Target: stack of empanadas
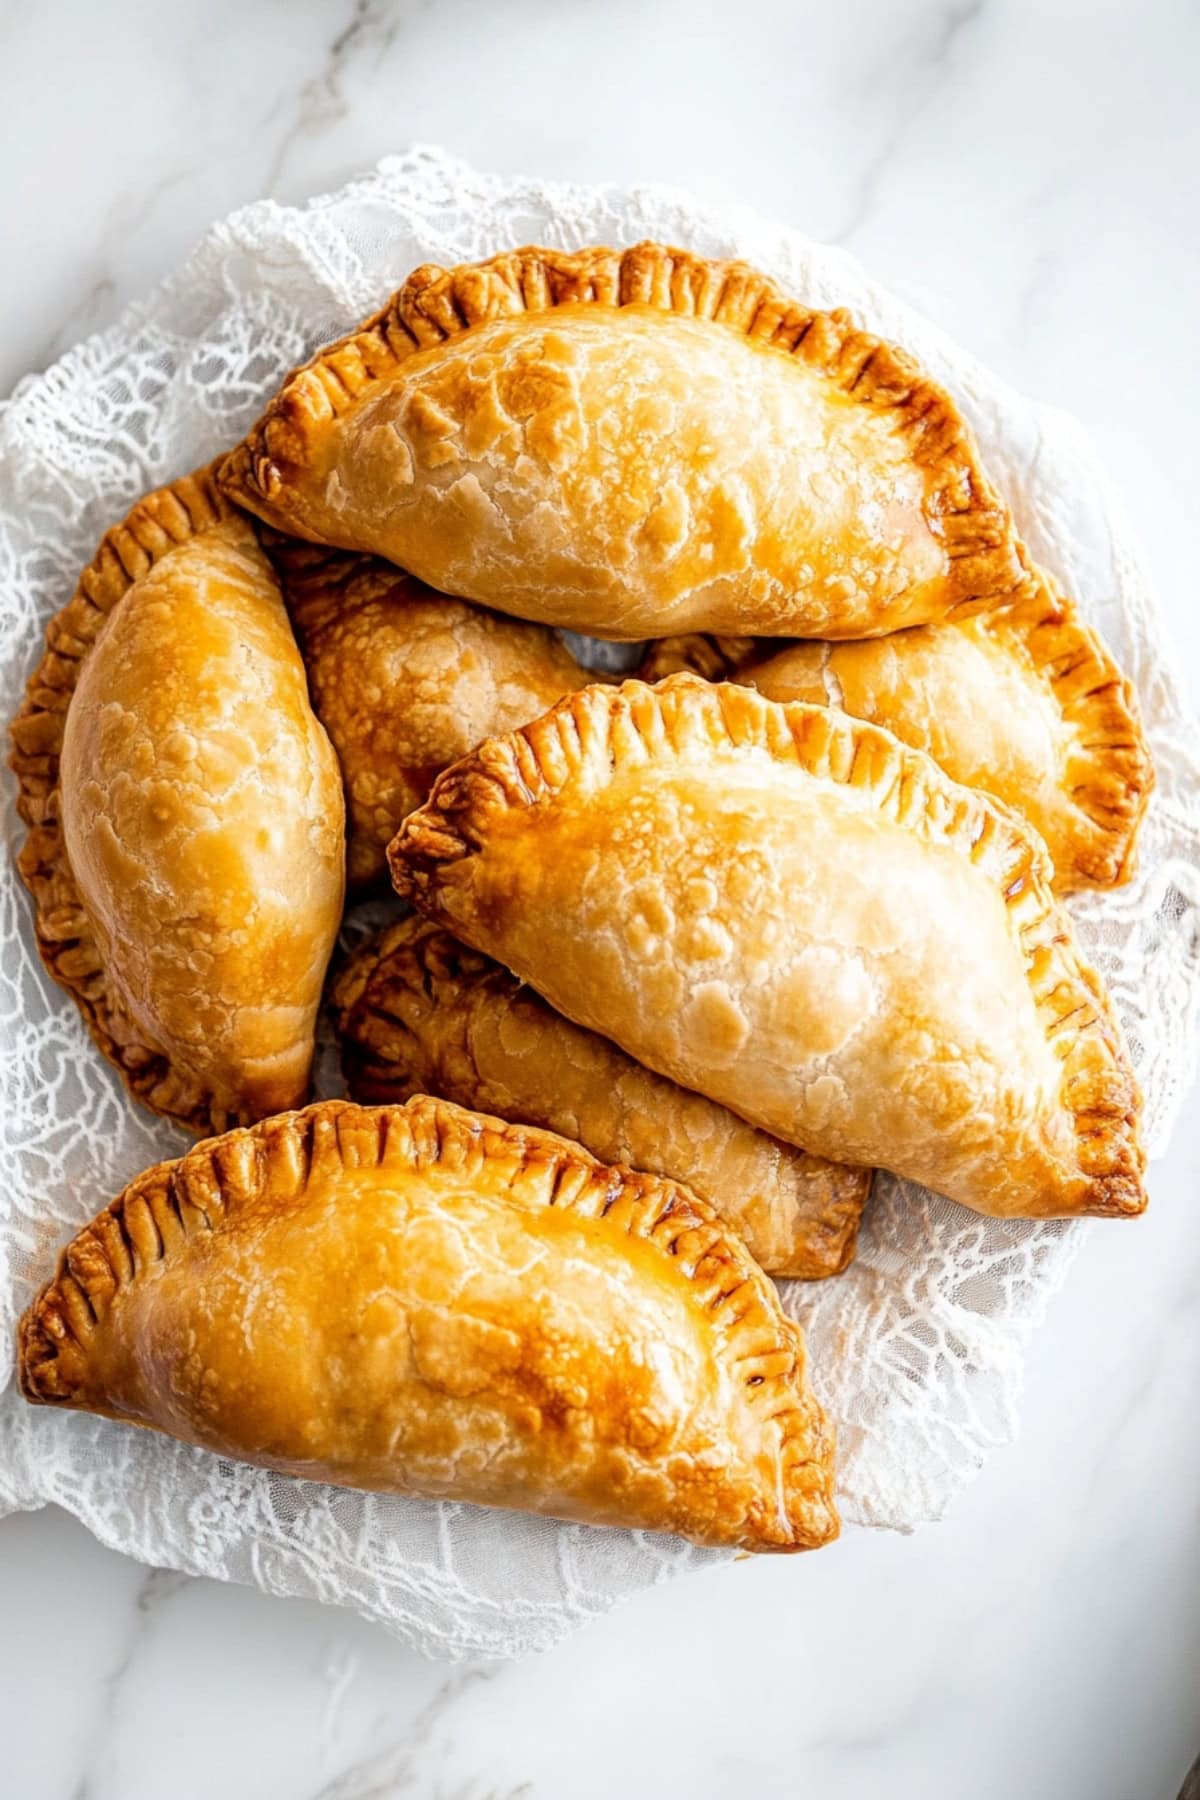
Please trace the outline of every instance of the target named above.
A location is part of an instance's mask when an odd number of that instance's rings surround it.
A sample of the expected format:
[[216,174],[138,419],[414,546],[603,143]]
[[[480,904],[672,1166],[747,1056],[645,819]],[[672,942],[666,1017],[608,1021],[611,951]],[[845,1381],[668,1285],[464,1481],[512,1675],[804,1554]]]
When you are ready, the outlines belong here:
[[[831,1433],[808,1385],[803,1344],[767,1277],[834,1278],[849,1262],[875,1166],[998,1217],[1134,1216],[1145,1207],[1138,1090],[1108,997],[1079,952],[1059,895],[1126,881],[1153,776],[1132,693],[1103,644],[1027,553],[953,403],[902,351],[791,299],[754,270],[647,243],[625,252],[521,250],[466,269],[421,268],[371,321],[291,375],[245,442],[214,466],[148,496],[111,532],[56,620],[12,736],[28,838],[20,856],[45,961],[137,1098],[214,1138],[142,1176],[75,1238],[21,1324],[20,1381],[29,1399],[101,1412],[274,1468],[369,1489],[472,1500],[754,1549],[806,1549],[835,1536]],[[415,911],[344,959],[327,991],[352,1100],[309,1101],[316,1017],[345,902],[387,875]],[[597,678],[564,645],[561,630],[646,644],[638,680]]]

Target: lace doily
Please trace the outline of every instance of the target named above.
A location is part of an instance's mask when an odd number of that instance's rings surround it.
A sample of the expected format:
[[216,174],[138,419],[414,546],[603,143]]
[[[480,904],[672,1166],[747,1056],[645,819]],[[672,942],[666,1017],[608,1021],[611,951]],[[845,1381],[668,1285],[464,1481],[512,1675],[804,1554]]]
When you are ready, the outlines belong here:
[[[214,228],[182,270],[116,325],[20,386],[0,417],[0,656],[5,720],[12,715],[48,615],[63,603],[103,531],[140,493],[204,461],[246,430],[285,370],[368,313],[417,263],[466,261],[530,239],[566,247],[658,237],[760,264],[808,304],[847,306],[865,326],[908,346],[959,399],[1031,548],[1100,626],[1139,688],[1159,774],[1135,882],[1120,892],[1073,902],[1085,947],[1112,986],[1145,1091],[1148,1143],[1159,1153],[1190,1073],[1200,995],[1200,736],[1184,717],[1160,628],[1119,507],[1071,421],[1016,395],[865,275],[849,257],[743,213],[719,215],[672,191],[582,188],[479,175],[437,151],[414,151],[300,210],[260,202]],[[459,1506],[383,1499],[276,1478],[126,1427],[25,1407],[9,1382],[0,1396],[0,1512],[58,1501],[104,1541],[144,1561],[353,1606],[431,1655],[499,1657],[543,1647],[623,1594],[718,1557],[665,1538],[575,1527]],[[816,1385],[838,1426],[841,1504],[846,1522],[903,1530],[937,1517],[1015,1426],[1025,1343],[1079,1246],[1083,1226],[990,1222],[890,1178],[879,1178],[857,1261],[842,1279],[815,1288],[785,1283],[785,1305],[808,1329]],[[134,1106],[87,1039],[73,1003],[43,976],[11,852],[21,837],[10,778],[4,798],[8,852],[0,866],[0,1368],[12,1369],[14,1323],[62,1242],[141,1167],[185,1148],[183,1133]]]

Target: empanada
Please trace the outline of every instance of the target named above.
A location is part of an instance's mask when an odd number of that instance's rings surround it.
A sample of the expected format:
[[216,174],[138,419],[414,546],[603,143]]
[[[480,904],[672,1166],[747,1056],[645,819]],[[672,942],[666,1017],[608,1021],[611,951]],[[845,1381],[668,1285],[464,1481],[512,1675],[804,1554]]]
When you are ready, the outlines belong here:
[[331,737],[343,771],[349,820],[348,876],[355,886],[386,876],[386,847],[405,815],[425,799],[435,775],[486,737],[528,722],[565,693],[593,680],[548,627],[524,622],[437,593],[382,561],[271,537],[267,546],[277,567],[308,672],[313,707]]
[[201,1131],[297,1105],[307,1094],[323,974],[340,924],[344,882],[344,810],[340,776],[332,747],[310,708],[304,671],[272,571],[250,522],[219,495],[207,469],[148,495],[106,536],[69,604],[49,623],[46,652],[13,727],[13,765],[20,779],[20,810],[31,830],[18,860],[35,901],[38,944],[49,972],[74,995],[97,1043],[139,1099]]
[[768,1273],[812,1280],[837,1274],[851,1261],[871,1173],[817,1159],[749,1125],[725,1108],[642,1067],[608,1040],[570,1023],[503,968],[417,916],[402,920],[354,954],[332,984],[330,997],[352,1097],[370,1103],[403,1101],[421,1092],[571,1137],[603,1162],[626,1164],[688,1185],[740,1233],[752,1255]]
[[181,1161],[150,1169],[77,1236],[21,1322],[19,1376],[25,1398],[158,1428],[195,1445],[291,1474],[365,1489],[514,1507],[570,1519],[674,1532],[707,1544],[787,1551],[814,1547],[836,1536],[830,1432],[806,1382],[804,1339],[739,1241],[684,1187],[604,1165],[564,1139],[425,1099],[374,1111],[333,1100],[200,1145]]
[[455,270],[422,266],[376,316],[295,372],[221,475],[228,493],[266,520],[303,538],[386,556],[433,586],[524,617],[617,640],[690,630],[857,638],[996,603],[1019,577],[1011,517],[985,476],[957,408],[908,355],[857,329],[845,312],[815,313],[750,268],[648,243],[626,251],[523,249]]
[[766,1130],[836,1161],[887,1167],[981,1211],[1002,1216],[1125,1215],[1144,1208],[1137,1088],[1101,982],[1081,963],[1067,916],[1050,896],[1045,848],[1009,808],[953,782],[928,758],[884,731],[829,708],[771,703],[748,689],[683,674],[658,684],[583,689],[522,730],[488,742],[440,778],[428,802],[406,821],[389,851],[395,886],[420,909],[533,984],[554,1006],[673,1080],[710,1096]]

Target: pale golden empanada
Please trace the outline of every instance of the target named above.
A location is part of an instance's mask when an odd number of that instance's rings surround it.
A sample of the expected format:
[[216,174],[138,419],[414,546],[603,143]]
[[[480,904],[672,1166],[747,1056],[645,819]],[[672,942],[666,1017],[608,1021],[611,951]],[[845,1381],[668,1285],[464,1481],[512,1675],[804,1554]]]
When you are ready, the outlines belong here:
[[524,622],[437,593],[378,559],[316,548],[300,541],[270,538],[268,546],[281,577],[291,618],[300,638],[314,709],[331,737],[343,771],[349,820],[348,876],[358,886],[386,876],[386,847],[405,816],[425,799],[435,775],[486,737],[528,722],[565,693],[593,680],[548,627]]
[[158,1428],[195,1445],[291,1474],[369,1490],[473,1501],[590,1522],[676,1532],[702,1543],[787,1551],[814,1547],[836,1536],[830,1432],[806,1382],[804,1340],[739,1241],[684,1187],[604,1165],[568,1141],[423,1098],[374,1111],[333,1100],[206,1143],[142,1176],[75,1238],[21,1322],[19,1376],[25,1398]]
[[1043,835],[1054,865],[1054,886],[1061,894],[1083,887],[1108,888],[1128,880],[1134,867],[1137,832],[1153,786],[1153,772],[1133,690],[1103,644],[1046,576],[1036,575],[1013,604],[958,622],[920,627],[892,636],[853,644],[797,643],[741,665],[734,677],[774,700],[832,704],[891,730],[906,743],[929,753],[956,780],[982,789],[1015,807]]
[[603,1037],[572,1024],[504,969],[422,918],[412,917],[395,924],[353,956],[332,983],[331,1000],[351,1096],[366,1103],[400,1102],[421,1091],[577,1140],[594,1156],[681,1181],[740,1233],[750,1252],[768,1273],[811,1280],[836,1275],[850,1263],[871,1173],[828,1163],[756,1129],[725,1108],[644,1068]]
[[1019,576],[1011,517],[983,473],[957,407],[906,354],[857,329],[845,312],[815,313],[750,268],[648,243],[626,251],[522,249],[470,267],[421,267],[375,317],[295,373],[221,474],[228,493],[266,520],[303,538],[384,555],[437,588],[543,622],[619,640],[687,630],[856,638],[996,603]]
[[648,1066],[722,1103],[762,1128],[832,1160],[887,1167],[982,1211],[1002,1216],[1129,1215],[1144,1208],[1138,1093],[1109,1003],[1095,974],[1080,962],[1068,917],[1050,896],[1045,848],[1009,808],[951,781],[930,759],[883,731],[829,708],[771,703],[746,688],[679,675],[659,684],[584,689],[523,730],[488,742],[441,777],[425,807],[410,816],[388,852],[397,889],[431,917],[504,963],[576,1022],[607,1035]]
[[105,538],[71,601],[49,624],[46,650],[12,730],[21,813],[31,829],[18,861],[35,901],[38,943],[48,970],[75,998],[97,1043],[139,1099],[201,1131],[257,1118],[303,1100],[308,1089],[316,1014],[326,965],[340,921],[344,881],[344,809],[337,759],[310,707],[304,671],[271,569],[250,522],[219,495],[207,469],[146,496]]

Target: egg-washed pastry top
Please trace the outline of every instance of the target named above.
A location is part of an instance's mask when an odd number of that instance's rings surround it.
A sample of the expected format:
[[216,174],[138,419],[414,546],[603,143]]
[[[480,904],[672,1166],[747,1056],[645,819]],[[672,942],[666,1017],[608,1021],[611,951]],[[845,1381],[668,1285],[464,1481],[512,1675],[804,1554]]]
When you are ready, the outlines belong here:
[[737,1238],[685,1187],[603,1164],[567,1140],[420,1097],[403,1106],[368,1109],[332,1100],[199,1145],[184,1159],[148,1170],[74,1239],[19,1326],[19,1381],[25,1398],[153,1427],[209,1450],[294,1475],[355,1488],[511,1507],[578,1521],[674,1532],[701,1543],[780,1552],[816,1547],[838,1534],[832,1487],[832,1435],[808,1384],[803,1336]]
[[861,637],[994,604],[1017,584],[1019,569],[1011,516],[984,473],[957,406],[906,353],[857,328],[847,313],[812,310],[754,269],[650,242],[628,249],[519,249],[471,266],[419,268],[371,320],[295,372],[221,472],[226,492],[267,521],[302,538],[385,556],[436,588],[528,618],[618,640],[688,631]]
[[12,762],[20,783],[19,809],[30,829],[18,865],[34,899],[37,940],[48,971],[73,995],[98,1046],[140,1100],[198,1130],[219,1129],[300,1103],[307,1095],[320,986],[340,921],[344,883],[344,807],[337,759],[309,703],[305,674],[273,573],[251,522],[220,494],[207,468],[145,496],[105,537],[72,598],[48,625],[46,649],[12,729]]

